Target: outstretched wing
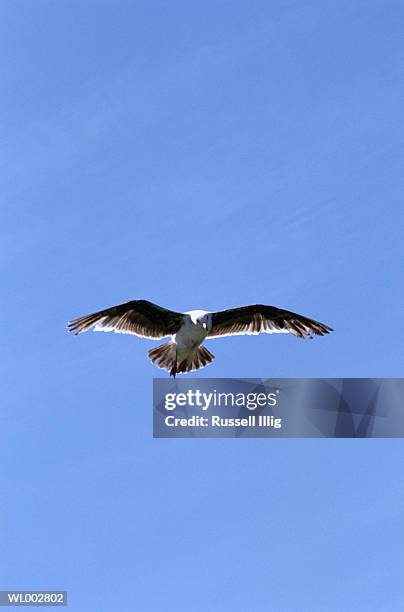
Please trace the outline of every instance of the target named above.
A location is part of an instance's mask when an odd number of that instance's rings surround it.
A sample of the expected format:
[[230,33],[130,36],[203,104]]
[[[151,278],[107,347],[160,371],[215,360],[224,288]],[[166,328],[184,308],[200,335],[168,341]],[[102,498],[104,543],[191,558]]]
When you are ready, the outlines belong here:
[[256,335],[260,333],[291,333],[299,338],[312,337],[316,335],[322,336],[334,330],[326,325],[298,314],[271,306],[261,305],[251,305],[212,313],[212,328],[207,337],[211,338],[232,335]]
[[184,315],[164,308],[145,300],[136,300],[72,320],[68,325],[68,330],[77,334],[85,332],[91,329],[95,331],[112,331],[118,333],[122,333],[133,334],[138,336],[156,339],[175,334],[181,326],[184,319]]

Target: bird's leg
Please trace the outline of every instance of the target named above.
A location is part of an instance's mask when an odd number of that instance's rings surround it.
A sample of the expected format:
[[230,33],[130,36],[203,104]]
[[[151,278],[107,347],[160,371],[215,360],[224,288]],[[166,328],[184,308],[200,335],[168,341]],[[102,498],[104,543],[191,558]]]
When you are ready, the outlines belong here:
[[175,354],[175,360],[170,372],[170,376],[173,376],[174,380],[175,379],[177,371],[177,360],[178,356],[177,353],[177,349],[176,347]]

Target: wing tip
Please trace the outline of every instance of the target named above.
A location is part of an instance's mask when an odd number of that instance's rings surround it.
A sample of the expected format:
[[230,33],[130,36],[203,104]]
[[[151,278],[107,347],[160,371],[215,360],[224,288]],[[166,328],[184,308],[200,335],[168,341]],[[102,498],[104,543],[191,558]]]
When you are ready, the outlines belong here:
[[77,319],[74,319],[68,322],[66,328],[67,331],[73,333],[74,335],[78,335],[86,331],[84,317],[81,317]]
[[65,329],[69,332],[75,334],[73,335],[78,335],[81,333],[74,322],[68,322]]
[[309,333],[311,337],[311,339],[313,339],[313,335],[312,334],[320,336],[323,336],[335,331],[334,328],[331,327],[325,324],[320,323],[316,323],[316,328],[318,325],[318,329],[311,329]]

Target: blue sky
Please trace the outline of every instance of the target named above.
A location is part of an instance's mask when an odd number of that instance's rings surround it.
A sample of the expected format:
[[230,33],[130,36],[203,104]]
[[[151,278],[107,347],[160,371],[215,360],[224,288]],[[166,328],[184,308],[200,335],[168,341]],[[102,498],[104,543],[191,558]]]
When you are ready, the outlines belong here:
[[141,611],[399,611],[403,600],[403,448],[401,440],[152,440],[152,377],[160,374],[145,357],[153,342],[110,334],[88,334],[75,339],[64,331],[67,319],[131,299],[146,298],[177,310],[218,309],[257,301],[284,307],[326,322],[337,330],[332,336],[305,343],[282,335],[226,339],[208,344],[217,360],[196,376],[227,377],[402,376],[403,214],[402,38],[403,4],[395,0],[230,2],[16,1],[1,3],[2,139],[1,177],[3,324],[0,517],[2,536],[1,589],[67,589],[74,612]]

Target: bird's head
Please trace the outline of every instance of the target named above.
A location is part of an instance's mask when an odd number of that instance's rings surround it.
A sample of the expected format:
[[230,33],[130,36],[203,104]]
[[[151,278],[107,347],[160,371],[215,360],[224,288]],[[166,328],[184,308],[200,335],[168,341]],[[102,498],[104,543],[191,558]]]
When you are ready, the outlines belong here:
[[202,316],[198,317],[198,321],[203,327],[207,332],[209,332],[212,326],[212,317],[211,313],[204,313]]

